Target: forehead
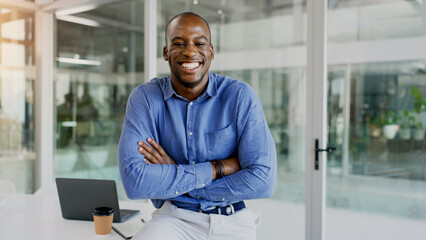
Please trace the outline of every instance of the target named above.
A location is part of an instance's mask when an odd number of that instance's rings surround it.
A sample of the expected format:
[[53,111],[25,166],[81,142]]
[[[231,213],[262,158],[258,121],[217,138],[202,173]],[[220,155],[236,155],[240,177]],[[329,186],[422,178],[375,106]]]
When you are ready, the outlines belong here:
[[196,16],[181,16],[171,21],[167,31],[167,41],[171,40],[176,37],[185,37],[183,38],[190,37],[188,38],[195,37],[205,37],[210,40],[209,29],[207,25],[203,20]]

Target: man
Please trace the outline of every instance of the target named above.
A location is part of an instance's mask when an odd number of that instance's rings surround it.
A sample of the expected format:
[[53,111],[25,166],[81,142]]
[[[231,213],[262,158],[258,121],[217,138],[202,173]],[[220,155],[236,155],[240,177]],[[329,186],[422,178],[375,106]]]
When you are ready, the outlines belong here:
[[134,89],[129,98],[119,148],[119,164],[122,180],[128,197],[132,199],[151,199],[157,209],[153,214],[153,218],[134,238],[136,239],[256,239],[256,228],[253,215],[250,209],[246,208],[243,200],[270,197],[273,191],[276,175],[276,157],[275,146],[266,122],[260,101],[254,91],[245,83],[209,72],[211,62],[214,58],[214,53],[209,26],[205,20],[196,14],[188,12],[177,15],[168,22],[166,29],[166,45],[163,50],[164,60],[168,61],[170,69],[170,76],[155,79]]

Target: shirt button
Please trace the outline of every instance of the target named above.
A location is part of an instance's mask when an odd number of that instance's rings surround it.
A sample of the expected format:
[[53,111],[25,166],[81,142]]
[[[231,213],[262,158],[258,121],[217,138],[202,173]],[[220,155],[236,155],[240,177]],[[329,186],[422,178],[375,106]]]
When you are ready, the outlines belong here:
[[197,196],[195,197],[198,199],[201,197]]
[[222,201],[225,201],[225,198],[222,198]]
[[195,164],[195,162],[192,162],[192,164]]
[[177,192],[176,190],[176,194],[179,194],[178,190]]
[[191,137],[193,133],[191,132],[189,132],[189,134]]
[[191,107],[193,104],[193,102],[190,102]]
[[204,185],[206,184],[201,184],[202,187],[206,186]]

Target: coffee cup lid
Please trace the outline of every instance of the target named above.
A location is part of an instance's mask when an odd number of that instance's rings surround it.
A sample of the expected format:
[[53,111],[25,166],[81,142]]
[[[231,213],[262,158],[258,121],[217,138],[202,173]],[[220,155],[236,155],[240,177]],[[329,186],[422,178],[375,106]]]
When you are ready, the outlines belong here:
[[93,215],[100,216],[106,216],[110,215],[115,212],[114,211],[112,208],[108,207],[98,207],[93,210]]

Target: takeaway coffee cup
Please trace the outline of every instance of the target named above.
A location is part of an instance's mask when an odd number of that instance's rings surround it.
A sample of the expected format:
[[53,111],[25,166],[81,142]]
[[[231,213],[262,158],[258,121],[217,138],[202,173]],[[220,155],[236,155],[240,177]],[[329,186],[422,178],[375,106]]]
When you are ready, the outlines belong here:
[[105,235],[110,233],[111,231],[114,213],[113,209],[109,207],[98,207],[93,210],[93,218],[95,226],[95,231],[97,235]]

